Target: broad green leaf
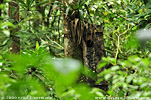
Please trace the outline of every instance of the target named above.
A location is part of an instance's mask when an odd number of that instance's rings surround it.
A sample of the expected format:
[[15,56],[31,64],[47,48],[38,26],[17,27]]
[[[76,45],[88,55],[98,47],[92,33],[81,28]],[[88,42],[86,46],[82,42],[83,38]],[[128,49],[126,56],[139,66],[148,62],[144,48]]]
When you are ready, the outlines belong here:
[[105,80],[107,80],[113,76],[110,74],[106,74],[108,75],[105,75],[104,79],[105,77]]
[[101,61],[98,66],[99,70],[100,69],[104,67],[109,63],[105,61]]
[[10,35],[10,34],[9,30],[3,30],[3,32],[8,38]]
[[111,71],[114,71],[119,70],[120,67],[118,66],[112,66],[111,69]]

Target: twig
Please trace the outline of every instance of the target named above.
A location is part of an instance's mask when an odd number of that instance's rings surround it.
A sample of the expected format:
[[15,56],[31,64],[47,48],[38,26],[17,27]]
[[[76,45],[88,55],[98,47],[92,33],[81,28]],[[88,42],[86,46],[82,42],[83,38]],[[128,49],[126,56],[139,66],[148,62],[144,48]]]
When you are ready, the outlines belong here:
[[[59,39],[59,44],[60,42],[61,34],[60,31],[60,27],[59,29],[60,25],[60,17],[59,15],[58,23],[58,27]],[[61,11],[60,12],[61,14]]]
[[46,35],[46,36],[48,39],[49,40],[57,45],[63,49],[65,48],[61,46],[61,45],[54,41],[49,38],[47,34]]
[[121,34],[120,35],[120,36],[128,32],[129,30],[129,23],[128,25],[128,29]]
[[120,40],[119,42],[120,36],[118,36],[118,42],[117,49],[115,57],[116,63],[115,61],[115,65],[116,65],[118,53],[119,53],[120,45]]
[[138,24],[138,23],[128,19],[129,18],[127,18],[123,16],[118,14],[119,16],[123,18],[127,21],[130,21],[136,24]]
[[[49,43],[47,43],[49,42],[44,40],[35,33],[34,33],[40,40],[51,46],[55,48],[60,49],[58,46],[55,46]],[[63,48],[63,47],[59,45],[61,48],[62,50]]]
[[115,65],[117,61],[117,57],[119,53],[119,51],[122,52],[120,48],[120,37],[129,31],[129,23],[128,25],[128,29],[121,34],[120,35],[120,31],[119,33],[118,31],[119,35],[117,33],[116,35],[118,38],[117,51],[116,50],[115,61],[116,59]]

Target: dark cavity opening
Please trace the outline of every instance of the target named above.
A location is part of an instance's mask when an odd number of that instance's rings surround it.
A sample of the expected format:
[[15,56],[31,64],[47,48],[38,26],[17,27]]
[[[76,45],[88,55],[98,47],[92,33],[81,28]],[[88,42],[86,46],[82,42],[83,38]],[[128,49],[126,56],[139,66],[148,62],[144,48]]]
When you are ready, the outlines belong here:
[[86,43],[87,47],[92,47],[93,45],[93,41],[92,40],[88,40]]

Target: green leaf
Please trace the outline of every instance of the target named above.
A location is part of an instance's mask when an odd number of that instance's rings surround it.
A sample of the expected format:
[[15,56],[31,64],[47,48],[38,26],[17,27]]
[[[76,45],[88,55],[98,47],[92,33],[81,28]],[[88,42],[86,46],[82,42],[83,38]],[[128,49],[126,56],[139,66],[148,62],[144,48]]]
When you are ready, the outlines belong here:
[[143,61],[142,62],[144,66],[149,66],[150,64],[150,63],[149,59],[145,58],[141,60]]
[[28,10],[30,9],[32,5],[35,0],[27,0],[26,3]]
[[84,18],[84,14],[82,10],[79,10],[80,18],[80,20],[83,20]]
[[101,68],[106,66],[106,65],[109,63],[105,61],[101,61],[98,66],[99,69],[101,69]]
[[[84,0],[82,0],[82,2],[81,4],[80,2],[79,9],[83,8],[81,7],[84,6],[85,3]],[[80,0],[80,1],[81,1],[81,0]]]
[[31,6],[31,8],[41,5],[48,3],[48,1],[44,1],[46,2],[41,2],[34,4],[36,5]]
[[107,74],[106,76],[105,74],[105,80],[107,80],[113,76],[111,74]]
[[95,84],[98,84],[103,81],[105,80],[102,78],[101,78],[95,82],[97,83]]
[[132,74],[133,75],[129,75],[126,80],[127,83],[129,83],[134,79],[134,75]]
[[3,32],[8,38],[10,35],[10,34],[9,30],[3,30]]
[[119,97],[123,97],[125,92],[123,91],[125,90],[120,90],[119,93]]
[[68,6],[66,10],[66,15],[68,15],[70,8]]
[[22,1],[24,0],[16,0],[20,3],[21,3],[22,6],[26,8],[27,8],[27,5]]
[[111,71],[115,71],[119,69],[121,67],[117,66],[113,66],[112,68],[111,66]]
[[149,84],[151,83],[142,83],[140,86],[141,89],[145,88],[151,85]]
[[3,58],[0,54],[0,60],[3,59]]
[[77,1],[76,5],[76,9],[79,9],[79,3]]
[[37,40],[36,43],[36,50],[38,51],[40,47],[39,48],[39,44]]

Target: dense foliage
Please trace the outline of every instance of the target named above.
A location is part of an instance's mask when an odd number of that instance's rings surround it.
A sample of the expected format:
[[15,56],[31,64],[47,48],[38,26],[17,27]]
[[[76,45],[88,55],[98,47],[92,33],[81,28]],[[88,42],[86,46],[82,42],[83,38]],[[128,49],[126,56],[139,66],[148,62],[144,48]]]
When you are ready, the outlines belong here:
[[[20,20],[15,23],[8,15],[8,10],[9,6],[8,3],[12,0],[1,0],[3,1],[0,5],[1,14],[0,17],[0,100],[6,100],[10,97],[21,100],[21,96],[25,99],[29,99],[29,97],[34,97],[31,99],[39,99],[35,97],[41,97],[41,99],[66,100],[79,100],[112,99],[116,97],[121,97],[121,100],[126,99],[130,100],[133,99],[139,99],[143,98],[147,99],[151,98],[151,55],[150,50],[151,42],[150,44],[151,32],[150,30],[151,26],[151,4],[150,0],[78,0],[76,6],[72,5],[66,7],[61,0],[15,0],[19,3],[20,9],[19,8]],[[74,59],[64,58],[64,54],[63,39],[64,35],[63,30],[63,15],[69,15],[69,8],[80,11],[79,15],[82,20],[85,19],[90,23],[96,25],[101,24],[103,27],[103,31],[106,57],[103,57],[98,66],[98,70],[108,65],[111,65],[111,67],[98,74],[94,74],[79,61]],[[81,74],[92,78],[98,76],[97,84],[105,79],[108,83],[110,89],[106,92],[98,88],[89,86],[87,83],[79,83],[78,80]],[[20,38],[20,45],[21,49],[19,54],[13,54],[9,51],[13,35],[14,35]],[[11,33],[10,27],[14,29],[19,26],[21,28],[15,33]],[[66,13],[62,13],[64,8]]]

